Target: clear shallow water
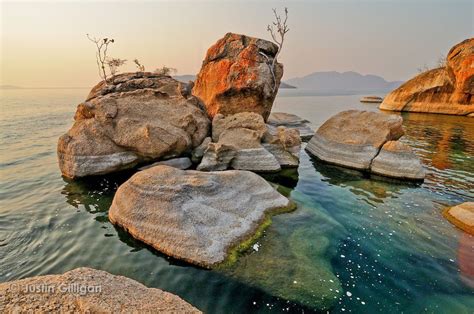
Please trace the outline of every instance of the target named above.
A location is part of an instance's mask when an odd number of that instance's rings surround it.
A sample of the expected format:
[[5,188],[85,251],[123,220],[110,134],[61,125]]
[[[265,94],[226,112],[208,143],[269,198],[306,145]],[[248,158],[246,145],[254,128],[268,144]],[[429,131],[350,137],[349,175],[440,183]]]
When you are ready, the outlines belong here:
[[[404,114],[406,134],[403,140],[414,148],[428,170],[427,180],[421,185],[412,185],[375,179],[354,171],[318,163],[303,152],[300,168],[268,178],[281,186],[299,206],[296,212],[274,217],[272,225],[257,243],[258,251],[248,252],[231,270],[207,271],[170,259],[135,240],[108,222],[107,213],[116,187],[128,177],[131,173],[72,182],[61,179],[56,160],[56,140],[70,127],[76,106],[85,96],[88,90],[2,90],[0,121],[0,282],[37,275],[62,272],[81,266],[88,266],[131,277],[151,287],[158,287],[177,294],[204,311],[217,313],[250,311],[277,312],[284,310],[299,312],[330,308],[332,312],[399,312],[470,313],[474,307],[474,270],[474,238],[458,230],[441,217],[443,207],[474,199],[474,119],[436,115]],[[377,111],[377,106],[358,103],[359,96],[298,96],[298,91],[288,90],[281,93],[276,102],[275,110],[295,113],[311,120],[315,128],[338,111],[351,108]]]

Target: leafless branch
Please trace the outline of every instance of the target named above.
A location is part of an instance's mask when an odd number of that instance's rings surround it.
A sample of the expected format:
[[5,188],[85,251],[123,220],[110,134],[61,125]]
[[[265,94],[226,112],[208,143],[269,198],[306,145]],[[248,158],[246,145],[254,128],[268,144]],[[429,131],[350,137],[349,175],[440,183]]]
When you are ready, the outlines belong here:
[[[274,71],[277,60],[280,53],[283,47],[284,42],[286,33],[290,30],[287,25],[288,15],[288,10],[285,6],[284,13],[284,19],[277,13],[276,9],[272,9],[274,14],[275,20],[271,24],[267,25],[267,30],[270,34],[273,40],[277,44],[278,48],[276,53],[270,66],[270,68],[273,78],[274,82],[274,86],[273,91],[274,91],[278,88]],[[267,59],[268,61],[268,56]]]

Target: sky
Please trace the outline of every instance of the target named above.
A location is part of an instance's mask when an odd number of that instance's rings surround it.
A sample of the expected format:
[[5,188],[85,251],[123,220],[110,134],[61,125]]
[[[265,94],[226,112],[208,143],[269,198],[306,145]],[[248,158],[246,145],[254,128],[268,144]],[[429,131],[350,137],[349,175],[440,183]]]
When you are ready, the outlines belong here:
[[14,85],[26,87],[90,87],[99,81],[95,60],[95,47],[86,37],[87,33],[100,37],[114,38],[115,42],[109,49],[110,56],[129,60],[121,71],[134,71],[133,59],[138,58],[149,72],[164,65],[178,69],[178,74],[194,74],[198,72],[207,49],[227,32],[235,32],[270,40],[266,27],[273,19],[272,7],[282,11],[285,6],[289,9],[288,23],[290,28],[279,60],[285,67],[284,79],[302,76],[318,71],[354,71],[364,74],[377,74],[388,80],[408,80],[422,65],[434,66],[439,58],[447,53],[453,45],[474,35],[474,0],[386,0],[358,1],[354,0],[310,1],[248,1],[226,0],[204,1],[194,0],[180,1],[5,1],[0,0],[0,85]]

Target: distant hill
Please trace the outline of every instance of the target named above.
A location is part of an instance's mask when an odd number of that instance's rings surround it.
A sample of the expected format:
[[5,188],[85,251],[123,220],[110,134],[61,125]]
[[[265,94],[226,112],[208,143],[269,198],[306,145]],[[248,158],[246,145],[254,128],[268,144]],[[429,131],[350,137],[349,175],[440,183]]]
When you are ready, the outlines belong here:
[[328,72],[315,72],[303,77],[293,78],[286,81],[286,83],[293,85],[300,89],[310,90],[319,92],[332,93],[336,93],[340,92],[344,93],[353,92],[364,92],[391,91],[399,86],[404,82],[398,81],[390,82],[379,76],[375,75],[363,75],[359,73],[351,71],[342,73],[334,71]]
[[[196,76],[194,75],[175,75],[177,76],[173,76],[173,78],[181,82],[187,83],[190,81],[194,81]],[[292,89],[297,88],[284,82],[281,82],[280,87],[281,88],[285,88]]]

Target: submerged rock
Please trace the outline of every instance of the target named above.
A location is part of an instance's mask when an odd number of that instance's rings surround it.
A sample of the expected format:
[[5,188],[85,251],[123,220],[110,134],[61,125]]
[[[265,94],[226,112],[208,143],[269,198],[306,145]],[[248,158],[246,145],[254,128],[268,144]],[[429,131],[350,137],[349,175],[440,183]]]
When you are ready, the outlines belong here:
[[[201,313],[199,310],[177,296],[159,289],[147,287],[129,278],[113,275],[104,271],[87,268],[77,268],[60,275],[49,275],[33,277],[9,282],[0,283],[0,308],[7,313],[32,312],[91,313],[154,312],[183,313]],[[26,291],[32,289],[48,289],[44,291]]]
[[378,155],[373,160],[370,169],[372,173],[384,176],[398,178],[404,178],[414,180],[423,180],[425,176],[425,171],[420,160],[409,146],[398,141],[387,141],[382,147]]
[[309,123],[311,122],[296,115],[287,113],[279,112],[272,112],[269,117],[267,122],[267,126],[270,133],[276,133],[277,127],[282,126],[291,129],[296,129],[299,131],[300,135],[302,141],[308,141],[314,134],[314,132]]
[[402,126],[403,119],[399,116],[365,111],[350,110],[339,113],[327,120],[317,131],[306,147],[307,151],[312,155],[324,161],[334,164],[365,171],[373,172],[382,175],[402,179],[412,179],[419,180],[424,178],[424,172],[421,163],[406,145],[396,142],[404,133]]
[[167,76],[162,76],[149,73],[127,73],[111,78],[107,86],[103,81],[93,88],[86,101],[78,106],[75,116],[75,123],[69,131],[59,138],[58,145],[59,166],[63,175],[70,178],[74,178],[108,173],[132,167],[141,162],[176,157],[199,146],[208,133],[210,122],[205,113],[201,110],[199,101],[193,97],[186,98],[182,93],[182,84]]
[[474,202],[466,202],[459,205],[446,209],[443,213],[444,217],[453,224],[462,230],[474,236]]
[[[275,217],[272,225],[254,247],[253,251],[241,256],[235,265],[222,271],[245,283],[263,290],[269,294],[291,302],[295,302],[314,310],[329,310],[338,300],[343,291],[340,281],[333,272],[331,261],[335,253],[334,243],[338,243],[339,239],[345,232],[342,226],[327,216],[303,207],[289,217]],[[318,228],[314,228],[314,224],[318,224]],[[330,236],[338,232],[334,237]]]
[[278,50],[278,46],[269,41],[238,34],[228,33],[208,49],[200,71],[197,76],[192,93],[203,101],[209,116],[213,119],[218,113],[229,115],[241,112],[255,112],[261,115],[266,120],[270,113],[274,99],[277,93],[281,78],[283,74],[283,65],[277,62],[272,69],[271,65]]
[[211,268],[232,256],[233,248],[238,246],[247,239],[252,238],[266,216],[281,210],[290,210],[291,206],[290,201],[279,193],[262,178],[252,172],[244,171],[202,172],[189,170],[185,171],[165,166],[158,166],[137,173],[118,188],[109,212],[109,218],[111,222],[124,228],[134,237],[152,246],[156,249],[168,255],[202,267]]
[[445,66],[422,73],[405,83],[386,96],[379,108],[384,110],[417,112],[436,113],[474,116],[474,38],[470,38],[454,46],[449,52],[447,56],[447,61]]

